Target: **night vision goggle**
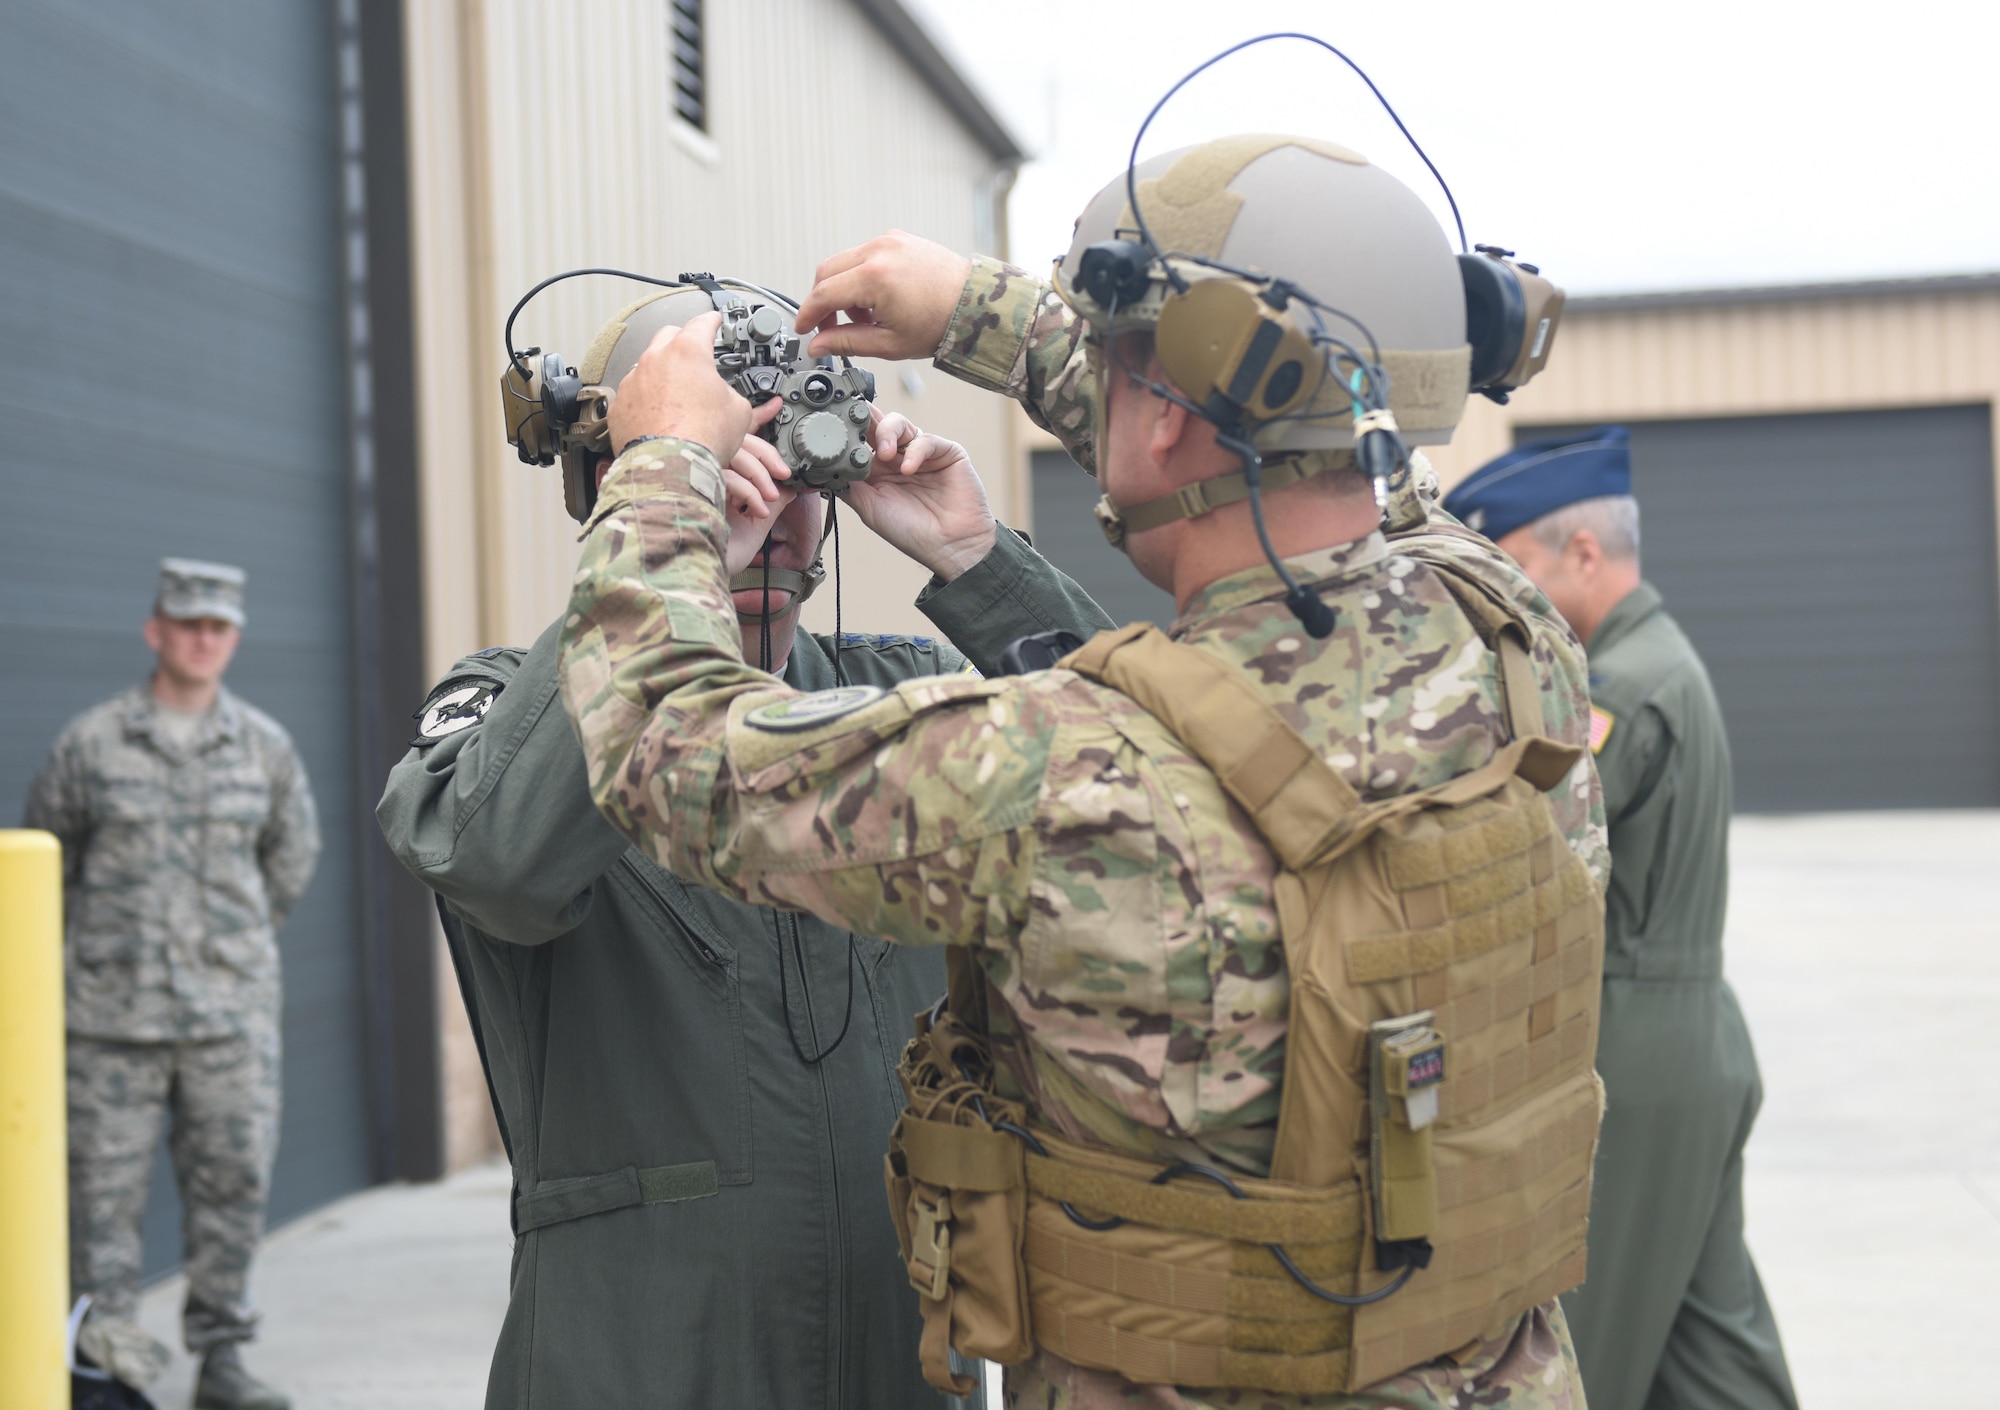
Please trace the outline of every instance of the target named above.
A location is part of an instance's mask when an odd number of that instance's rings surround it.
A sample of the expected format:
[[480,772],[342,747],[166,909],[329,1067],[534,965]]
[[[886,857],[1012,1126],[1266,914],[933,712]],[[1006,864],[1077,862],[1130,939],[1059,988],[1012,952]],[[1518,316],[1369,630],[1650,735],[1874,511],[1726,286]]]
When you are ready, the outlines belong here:
[[509,359],[500,384],[507,439],[524,463],[547,466],[563,462],[567,508],[581,521],[595,501],[596,460],[616,452],[609,439],[608,417],[619,384],[661,327],[683,324],[706,309],[683,304],[672,292],[636,304],[601,334],[581,370],[557,353],[513,348],[513,320],[530,299],[553,283],[586,274],[606,274],[700,295],[722,317],[713,350],[718,374],[754,405],[779,397],[784,407],[759,433],[777,447],[799,488],[836,493],[869,475],[873,459],[868,433],[876,387],[873,375],[845,358],[814,358],[805,352],[806,338],[792,330],[797,303],[761,286],[705,273],[683,273],[674,281],[611,269],[577,269],[559,274],[531,288],[509,315],[504,335]]

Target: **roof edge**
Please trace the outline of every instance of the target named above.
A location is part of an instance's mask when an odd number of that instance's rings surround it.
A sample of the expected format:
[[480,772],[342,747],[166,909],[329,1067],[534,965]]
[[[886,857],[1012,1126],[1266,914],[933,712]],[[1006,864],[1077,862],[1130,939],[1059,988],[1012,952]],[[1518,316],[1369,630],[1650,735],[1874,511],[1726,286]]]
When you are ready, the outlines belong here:
[[1576,297],[1567,300],[1565,313],[1607,314],[1693,308],[1788,304],[1804,302],[1903,297],[1944,297],[2000,291],[2000,271],[1963,274],[1770,286],[1755,286]]
[[901,0],[854,0],[856,6],[912,67],[934,93],[1000,165],[1013,165],[1025,160],[1027,154],[989,106]]

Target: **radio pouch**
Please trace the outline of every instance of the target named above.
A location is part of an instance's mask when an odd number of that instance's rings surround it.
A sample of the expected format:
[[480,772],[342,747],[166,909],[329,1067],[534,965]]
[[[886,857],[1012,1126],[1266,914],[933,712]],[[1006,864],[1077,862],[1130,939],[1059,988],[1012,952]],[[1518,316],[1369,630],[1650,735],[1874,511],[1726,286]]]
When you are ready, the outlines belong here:
[[1023,1145],[1000,1126],[1024,1127],[1025,1112],[992,1094],[990,1057],[985,1041],[959,1014],[942,1007],[917,1017],[917,1030],[898,1067],[908,1104],[893,1130],[885,1163],[885,1183],[902,1254],[924,1319],[919,1358],[928,1383],[948,1395],[966,1396],[977,1382],[953,1371],[950,1352],[1009,1365],[1024,1360],[1033,1352],[1024,1248],[1027,1192]]

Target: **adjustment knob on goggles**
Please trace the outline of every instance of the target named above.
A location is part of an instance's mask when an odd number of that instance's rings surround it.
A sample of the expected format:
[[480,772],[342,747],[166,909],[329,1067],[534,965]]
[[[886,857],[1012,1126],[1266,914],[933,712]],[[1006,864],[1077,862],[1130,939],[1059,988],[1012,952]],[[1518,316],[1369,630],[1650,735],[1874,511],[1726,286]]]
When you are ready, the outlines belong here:
[[1151,256],[1146,246],[1134,241],[1115,239],[1090,245],[1080,254],[1077,283],[1084,295],[1101,308],[1128,307],[1144,299],[1151,281]]

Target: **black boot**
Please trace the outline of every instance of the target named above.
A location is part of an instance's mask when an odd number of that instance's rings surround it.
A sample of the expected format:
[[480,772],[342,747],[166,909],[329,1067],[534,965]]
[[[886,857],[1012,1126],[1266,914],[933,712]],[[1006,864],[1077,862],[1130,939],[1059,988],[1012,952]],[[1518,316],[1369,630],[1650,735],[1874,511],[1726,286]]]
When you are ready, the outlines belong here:
[[194,1410],[290,1410],[291,1404],[289,1398],[252,1376],[243,1365],[238,1344],[227,1342],[214,1347],[205,1355],[194,1395]]

